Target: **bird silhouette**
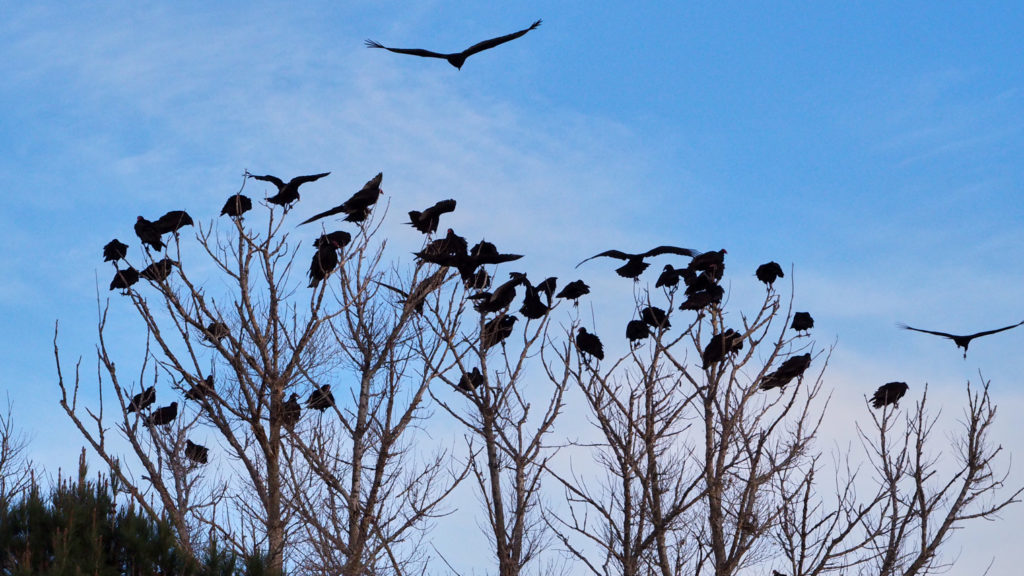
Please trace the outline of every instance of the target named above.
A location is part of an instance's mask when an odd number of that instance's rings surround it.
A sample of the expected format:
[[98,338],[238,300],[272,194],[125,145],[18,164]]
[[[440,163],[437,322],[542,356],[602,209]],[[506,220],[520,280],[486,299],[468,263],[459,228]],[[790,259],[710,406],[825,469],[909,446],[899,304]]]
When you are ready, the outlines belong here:
[[227,199],[220,213],[223,217],[225,215],[233,218],[240,217],[252,208],[252,202],[249,197],[239,193],[232,196]]
[[784,277],[784,273],[780,265],[777,262],[771,261],[761,265],[756,269],[755,276],[770,289],[772,288],[774,281],[781,277]]
[[349,232],[340,230],[325,234],[313,240],[313,246],[316,248],[333,243],[338,250],[342,249],[351,242],[351,235]]
[[209,451],[207,447],[193,443],[192,441],[187,439],[184,454],[190,460],[198,464],[207,464]]
[[173,270],[175,262],[168,258],[164,258],[159,261],[154,262],[149,265],[138,274],[141,277],[157,283],[165,281]]
[[516,295],[516,287],[526,281],[526,277],[523,273],[511,272],[509,280],[499,286],[492,292],[480,292],[468,298],[475,300],[474,309],[482,314],[499,312],[505,310],[510,306]]
[[287,210],[292,204],[300,199],[299,188],[302,184],[314,181],[329,175],[330,172],[301,176],[297,176],[286,183],[278,177],[271,175],[265,175],[261,176],[245,173],[250,178],[273,183],[279,192],[267,198],[267,202],[282,206]]
[[116,261],[125,258],[127,254],[128,245],[121,243],[118,239],[114,239],[106,244],[103,249],[104,261],[114,261],[116,266]]
[[692,280],[693,273],[689,270],[685,268],[681,269],[674,268],[671,264],[666,264],[663,269],[656,282],[655,287],[665,287],[671,289],[677,288],[680,278],[688,279]]
[[458,53],[440,53],[422,49],[390,48],[368,38],[365,42],[366,47],[384,49],[395,53],[412,55],[416,56],[437,58],[446,60],[453,66],[460,70],[468,57],[472,55],[518,38],[539,26],[542,21],[538,20],[529,27],[520,31],[480,42]]
[[332,239],[325,242],[321,242],[313,256],[308,274],[310,279],[309,287],[314,287],[336,268],[339,262],[338,252],[338,245]]
[[484,381],[483,375],[478,367],[474,367],[470,373],[463,373],[457,387],[464,392],[471,393],[475,391]]
[[150,221],[140,215],[137,220],[134,226],[134,231],[144,246],[150,246],[155,250],[163,250],[164,246],[162,239],[162,235],[157,227]]
[[431,234],[437,231],[439,223],[439,219],[442,214],[453,212],[456,206],[456,201],[453,199],[447,199],[438,202],[422,211],[413,210],[408,212],[410,220],[409,224],[419,231],[425,234]]
[[640,275],[650,264],[643,262],[644,258],[665,254],[672,254],[691,257],[698,256],[700,252],[690,249],[671,246],[660,246],[646,252],[638,254],[632,254],[613,249],[595,255],[582,261],[576,265],[577,268],[584,263],[597,257],[610,257],[627,261],[624,265],[616,269],[616,273],[623,277],[637,279]]
[[225,323],[218,321],[213,321],[206,328],[206,333],[205,338],[211,342],[219,342],[224,338],[229,337],[231,333],[230,328]]
[[129,413],[138,411],[140,412],[154,403],[156,399],[156,395],[155,386],[150,386],[139,393],[133,396],[126,410]]
[[575,338],[576,345],[580,352],[596,358],[603,361],[604,355],[602,343],[597,335],[589,332],[583,327],[580,327]]
[[590,293],[589,286],[581,280],[577,280],[568,283],[563,288],[556,296],[558,298],[568,299],[573,301],[574,306],[578,306],[578,299],[584,295]]
[[139,278],[139,273],[134,267],[128,267],[126,268],[117,270],[110,284],[109,288],[110,290],[121,289],[123,294],[127,294],[130,287],[138,282]]
[[889,382],[879,387],[874,393],[872,397],[872,406],[877,409],[887,405],[894,404],[898,409],[898,402],[905,394],[909,387],[905,382]]
[[506,338],[511,335],[514,325],[518,318],[513,315],[500,315],[486,322],[482,328],[480,334],[480,345],[483,352],[497,344],[503,343]]
[[523,281],[525,292],[523,303],[519,311],[522,315],[528,319],[535,320],[544,317],[550,309],[551,297],[550,293],[546,292],[548,298],[548,304],[546,304],[540,299],[541,290],[531,284],[524,276]]
[[557,277],[549,277],[535,286],[537,292],[546,294],[547,299],[550,304],[557,288]]
[[148,426],[152,426],[157,425],[162,426],[170,424],[177,416],[177,402],[172,402],[170,405],[158,408],[151,413],[143,422]]
[[984,331],[968,335],[955,335],[943,332],[915,328],[902,323],[897,325],[904,329],[940,336],[952,339],[955,344],[964,350],[963,357],[966,358],[969,343],[975,338],[992,334],[1008,330],[1024,324],[1024,320],[1022,322],[996,329]]
[[724,257],[728,252],[724,249],[716,251],[710,251],[696,255],[686,268],[691,272],[695,274],[701,272],[705,273],[716,282],[720,281],[724,273]]
[[802,355],[790,357],[783,362],[777,370],[766,376],[762,379],[760,386],[761,390],[769,390],[775,388],[783,389],[787,384],[795,378],[802,376],[803,372],[808,368],[811,362],[811,355],[808,353]]
[[667,329],[671,327],[666,311],[660,308],[648,306],[644,308],[640,311],[641,319],[651,327]]
[[807,331],[814,327],[814,321],[811,315],[807,312],[795,312],[793,316],[791,327],[794,330],[798,332]]
[[370,180],[358,191],[342,204],[313,216],[299,224],[304,225],[329,216],[342,213],[346,214],[345,221],[358,223],[364,221],[368,218],[371,207],[377,202],[382,192],[380,185],[382,181],[382,173],[378,173],[375,177]]
[[306,406],[321,412],[335,405],[335,400],[329,384],[325,384],[313,391],[306,402]]
[[281,406],[281,415],[280,420],[283,426],[290,430],[298,423],[301,415],[301,407],[299,403],[299,395],[296,393],[292,393],[287,401],[283,402]]
[[202,401],[215,391],[214,384],[214,379],[212,375],[209,375],[206,379],[198,382],[191,385],[190,389],[185,394],[185,398],[189,400],[198,401]]
[[742,335],[732,329],[728,329],[723,332],[718,334],[714,334],[702,354],[702,368],[706,370],[714,364],[722,361],[729,355],[737,352],[742,349],[743,345]]
[[626,337],[634,348],[640,345],[640,341],[650,336],[651,334],[649,325],[644,321],[635,319],[628,322],[626,328]]
[[195,225],[188,213],[182,210],[174,210],[168,212],[153,222],[153,226],[160,235],[171,233],[175,233],[183,227]]

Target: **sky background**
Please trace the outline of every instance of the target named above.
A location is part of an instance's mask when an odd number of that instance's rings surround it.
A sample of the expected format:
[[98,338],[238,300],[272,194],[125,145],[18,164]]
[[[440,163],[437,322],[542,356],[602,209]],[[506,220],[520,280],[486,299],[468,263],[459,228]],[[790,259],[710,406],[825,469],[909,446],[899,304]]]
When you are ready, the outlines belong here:
[[[459,208],[444,222],[472,239],[483,237],[519,254],[532,275],[585,280],[596,288],[595,310],[629,305],[633,286],[611,272],[618,264],[601,258],[573,271],[577,261],[609,248],[638,252],[664,244],[707,250],[726,248],[730,298],[738,304],[757,301],[764,288],[751,277],[757,264],[776,259],[795,284],[795,308],[813,313],[818,347],[835,346],[825,382],[834,395],[824,441],[842,444],[865,413],[863,397],[885,381],[906,380],[915,399],[927,383],[949,426],[960,416],[966,380],[990,379],[1000,415],[993,438],[1011,455],[1024,454],[1023,328],[975,341],[966,360],[950,341],[897,329],[896,323],[966,334],[1024,320],[1024,66],[1024,4],[1019,2],[787,3],[767,9],[745,2],[373,2],[252,3],[108,2],[101,8],[45,2],[0,7],[0,254],[0,384],[31,442],[32,458],[51,471],[72,466],[83,441],[58,408],[52,345],[56,320],[65,359],[82,358],[85,381],[94,382],[98,290],[105,301],[112,268],[102,262],[101,247],[114,236],[138,248],[131,226],[140,213],[152,219],[171,209],[187,209],[198,221],[211,222],[248,171],[286,176],[331,171],[331,177],[305,187],[294,218],[303,218],[342,201],[380,170],[391,212],[384,230],[394,245],[416,249],[422,238],[403,223],[405,212],[452,196]],[[953,574],[978,573],[994,559],[992,576],[1017,574],[1024,506],[1016,506],[995,523],[971,524],[948,552],[961,557]],[[524,28],[540,17],[544,24],[519,40],[471,57],[460,72],[446,63],[363,48],[367,37],[391,46],[458,51],[476,42]],[[138,344],[142,333],[116,318],[112,327],[126,348]],[[267,188],[250,181],[245,192],[262,198]],[[1017,461],[1010,481],[1024,484],[1024,470]],[[131,309],[114,297],[111,315]],[[643,280],[654,282],[658,260]]]

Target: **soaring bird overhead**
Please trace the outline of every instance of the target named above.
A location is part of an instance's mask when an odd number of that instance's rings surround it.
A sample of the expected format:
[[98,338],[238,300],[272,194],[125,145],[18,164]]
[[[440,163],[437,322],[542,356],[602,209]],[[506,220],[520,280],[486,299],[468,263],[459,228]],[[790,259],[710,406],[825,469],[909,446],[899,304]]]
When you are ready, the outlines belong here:
[[650,265],[642,260],[645,258],[665,254],[673,254],[691,257],[697,256],[701,253],[695,250],[670,246],[660,246],[646,252],[638,254],[631,254],[616,250],[608,250],[586,259],[577,264],[577,268],[585,262],[598,257],[610,257],[622,260],[626,260],[626,263],[615,271],[622,277],[637,279],[642,272]]
[[300,196],[298,190],[300,185],[309,182],[317,180],[330,174],[330,172],[312,175],[300,176],[293,178],[286,183],[278,177],[271,175],[260,176],[247,173],[247,176],[254,179],[270,182],[277,187],[278,193],[267,198],[268,202],[282,206],[287,209],[291,204],[299,200]]
[[909,387],[905,382],[889,382],[879,387],[874,393],[872,399],[872,406],[877,409],[890,404],[895,404],[898,409],[898,402],[905,394]]
[[517,32],[480,42],[459,53],[440,53],[422,49],[410,49],[386,47],[375,41],[369,39],[364,42],[368,48],[381,48],[396,53],[444,59],[458,69],[462,67],[467,58],[472,55],[518,38],[541,25],[541,20],[537,20],[529,27]]
[[963,357],[966,358],[968,347],[971,340],[975,338],[1000,332],[1011,329],[1024,324],[1024,320],[1022,322],[997,329],[984,331],[968,335],[955,335],[943,332],[920,329],[909,326],[905,324],[898,324],[898,326],[904,329],[941,336],[952,339],[956,345],[964,350]]
[[300,223],[302,225],[330,216],[341,213],[346,213],[345,221],[354,222],[363,222],[368,218],[371,207],[377,202],[382,191],[380,187],[382,180],[382,173],[378,173],[375,177],[370,180],[358,191],[341,205],[320,213]]
[[440,216],[445,213],[453,212],[456,206],[456,201],[453,199],[447,199],[438,202],[422,211],[413,210],[408,212],[410,220],[409,224],[419,231],[425,234],[431,234],[437,231]]

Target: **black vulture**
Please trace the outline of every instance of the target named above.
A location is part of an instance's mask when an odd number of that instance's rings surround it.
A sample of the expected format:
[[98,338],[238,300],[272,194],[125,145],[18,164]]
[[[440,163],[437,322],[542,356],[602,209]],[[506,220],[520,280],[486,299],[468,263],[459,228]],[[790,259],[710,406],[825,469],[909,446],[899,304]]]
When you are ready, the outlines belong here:
[[138,216],[135,224],[134,229],[143,246],[150,246],[155,250],[163,250],[164,246],[162,239],[162,235],[152,222],[142,216]]
[[231,334],[230,328],[224,323],[219,321],[213,321],[206,328],[206,339],[212,342],[217,341],[218,342],[227,337]]
[[329,216],[342,213],[346,214],[345,221],[354,222],[363,222],[368,218],[371,207],[377,202],[382,192],[380,185],[382,181],[382,173],[378,173],[375,177],[370,180],[358,191],[342,204],[313,216],[304,221],[299,225],[304,225]]
[[680,278],[691,279],[694,274],[689,270],[685,268],[681,269],[675,268],[670,264],[666,264],[664,267],[655,284],[655,288],[662,287],[673,289],[677,287],[679,282]]
[[126,410],[129,413],[138,411],[140,412],[154,403],[156,399],[156,395],[155,386],[150,386],[139,393],[133,396]]
[[419,231],[425,234],[431,234],[437,231],[439,223],[439,219],[442,214],[453,212],[456,206],[456,201],[453,199],[447,199],[438,202],[422,211],[413,210],[408,212],[410,220],[409,224]]
[[728,252],[724,249],[717,251],[711,251],[699,254],[694,257],[689,264],[687,268],[691,273],[705,272],[716,282],[720,281],[724,273],[724,257]]
[[329,384],[325,384],[320,387],[313,390],[306,402],[308,408],[317,410],[321,412],[335,405],[335,400]]
[[120,269],[116,271],[109,287],[110,290],[121,289],[123,294],[127,294],[130,287],[138,282],[140,276],[138,271],[132,267],[127,267],[129,268]]
[[206,379],[197,383],[191,385],[190,389],[185,394],[185,398],[189,400],[198,401],[202,401],[215,391],[213,375],[209,375]]
[[632,346],[635,347],[640,345],[640,341],[650,336],[650,328],[647,323],[642,320],[632,320],[627,323],[626,330],[626,336],[629,340]]
[[497,264],[513,261],[522,258],[522,255],[516,254],[503,254],[499,252],[494,244],[485,240],[481,240],[469,250],[470,263],[475,267],[480,265]]
[[784,273],[780,265],[777,262],[771,261],[761,265],[756,269],[755,276],[770,289],[773,285],[774,281],[781,277],[784,277]]
[[284,427],[291,430],[299,421],[301,414],[301,407],[299,401],[299,395],[293,392],[287,401],[283,402],[281,408],[281,422]]
[[526,282],[526,277],[523,273],[511,272],[510,279],[493,290],[493,292],[480,292],[469,297],[469,299],[475,300],[474,309],[482,314],[499,312],[505,310],[510,306],[516,295],[516,286]]
[[474,367],[470,373],[463,373],[457,387],[464,392],[471,393],[475,391],[484,381],[483,375],[478,367]]
[[540,297],[541,292],[536,286],[532,286],[524,277],[524,281],[525,293],[522,306],[519,311],[522,315],[528,319],[535,320],[543,317],[548,313],[551,300],[550,294],[548,294],[548,304],[545,304]]
[[106,244],[103,249],[104,261],[114,261],[116,266],[116,261],[125,258],[127,254],[128,245],[121,243],[118,239],[114,239]]
[[239,193],[228,198],[219,214],[222,216],[226,215],[230,217],[240,217],[252,208],[252,202],[249,197]]
[[172,273],[175,262],[168,258],[164,258],[159,261],[152,263],[140,272],[139,276],[154,282],[163,282]]
[[491,286],[491,277],[484,268],[480,268],[470,275],[461,278],[464,286],[467,290],[485,290]]
[[576,267],[578,267],[585,262],[598,257],[610,257],[627,261],[624,265],[616,269],[616,273],[622,277],[638,279],[639,275],[650,265],[642,260],[645,258],[665,254],[673,254],[691,257],[697,256],[701,253],[695,250],[670,246],[660,246],[646,252],[638,254],[631,254],[616,250],[608,250],[586,259],[580,262]]
[[724,296],[724,289],[720,286],[716,284],[711,284],[703,289],[691,292],[687,289],[687,299],[680,305],[679,309],[684,310],[699,311],[709,306],[719,304]]
[[351,240],[351,235],[349,232],[340,230],[321,235],[313,241],[313,246],[316,248],[332,243],[340,250],[349,244]]
[[879,387],[874,393],[872,399],[872,406],[877,409],[887,405],[894,404],[898,409],[898,402],[906,393],[909,387],[905,382],[889,382]]
[[421,251],[414,253],[419,260],[444,266],[453,266],[457,264],[457,259],[468,257],[468,244],[465,238],[456,234],[450,227],[443,238],[436,239],[428,243]]
[[596,334],[589,333],[584,327],[580,327],[576,336],[575,342],[580,352],[594,357],[602,361],[604,357],[603,346],[600,340]]
[[314,287],[336,268],[339,262],[338,252],[338,245],[332,240],[325,242],[321,242],[313,256],[310,266],[309,275],[310,280],[309,287]]
[[790,357],[783,362],[777,370],[765,376],[762,380],[760,386],[761,390],[769,390],[775,388],[783,389],[787,384],[795,378],[802,376],[803,372],[808,368],[811,362],[811,355],[808,353],[802,355]]
[[641,319],[651,327],[656,328],[669,329],[671,326],[668,316],[665,310],[657,307],[647,306],[640,311]]
[[458,53],[440,53],[422,49],[391,48],[369,39],[365,40],[366,47],[384,49],[395,53],[426,57],[438,58],[446,60],[459,70],[469,56],[521,37],[541,24],[541,20],[537,20],[528,28],[509,34],[480,42]]
[[170,405],[158,408],[151,413],[144,421],[147,426],[157,425],[161,426],[170,424],[177,416],[177,402],[172,402]]
[[209,451],[207,447],[193,443],[192,441],[187,439],[184,454],[190,460],[198,464],[207,464]]
[[589,286],[581,280],[577,280],[566,284],[560,292],[555,296],[558,298],[573,300],[574,306],[578,306],[578,299],[584,295],[590,293]]
[[501,315],[492,319],[485,323],[481,330],[480,337],[480,342],[481,350],[485,351],[493,346],[503,342],[513,331],[514,325],[518,318],[513,315]]
[[975,338],[1000,332],[1014,328],[1024,324],[1024,320],[1022,322],[997,329],[984,331],[968,335],[955,335],[943,332],[934,331],[914,328],[905,324],[899,324],[899,327],[910,330],[941,336],[952,339],[956,345],[964,350],[963,357],[966,358],[968,347],[971,340]]
[[536,290],[546,294],[549,305],[550,304],[557,288],[557,277],[549,277],[535,286]]
[[791,328],[797,332],[806,331],[814,327],[814,321],[811,315],[807,312],[794,312]]
[[270,182],[276,186],[278,193],[267,198],[268,202],[279,205],[287,209],[293,203],[300,199],[299,190],[299,185],[317,180],[330,174],[330,172],[312,175],[300,176],[293,178],[286,183],[279,178],[271,175],[260,176],[247,173],[247,176],[254,179]]
[[714,334],[705,348],[702,354],[702,368],[706,370],[715,363],[719,362],[726,358],[728,355],[733,354],[742,349],[743,345],[742,335],[732,329],[728,329],[723,332],[718,334]]
[[169,233],[175,233],[184,226],[193,226],[194,222],[188,213],[182,210],[175,210],[168,212],[153,222],[153,226],[161,235]]

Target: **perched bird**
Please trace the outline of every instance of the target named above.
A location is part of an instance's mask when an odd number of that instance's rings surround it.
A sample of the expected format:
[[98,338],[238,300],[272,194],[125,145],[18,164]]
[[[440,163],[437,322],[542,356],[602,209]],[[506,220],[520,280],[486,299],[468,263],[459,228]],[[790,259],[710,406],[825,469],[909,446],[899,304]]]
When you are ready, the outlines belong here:
[[226,215],[233,218],[241,216],[252,208],[252,202],[249,197],[239,193],[228,198],[219,214],[223,216]]
[[455,266],[468,256],[468,244],[465,238],[457,234],[449,227],[444,237],[436,239],[428,243],[421,251],[414,253],[420,261],[446,266]]
[[573,300],[574,306],[578,306],[578,299],[584,295],[590,293],[589,286],[581,280],[577,280],[566,284],[560,292],[555,296],[558,298]]
[[425,234],[430,234],[435,233],[439,224],[439,219],[442,214],[453,212],[456,206],[456,202],[453,198],[437,202],[432,206],[421,211],[412,210],[408,212],[410,220],[409,224],[419,231]]
[[586,259],[577,264],[577,268],[585,262],[600,257],[610,257],[627,261],[624,265],[616,269],[616,273],[623,277],[637,279],[640,274],[650,265],[642,260],[645,258],[665,254],[673,254],[691,257],[697,256],[701,253],[691,249],[681,248],[670,246],[660,246],[646,252],[638,254],[631,254],[616,250],[608,250]]
[[283,426],[288,429],[292,429],[299,421],[301,414],[301,407],[299,403],[299,395],[293,392],[287,401],[283,402],[281,406],[281,415],[280,420]]
[[362,189],[353,194],[350,198],[340,205],[311,217],[299,224],[303,225],[330,216],[342,213],[346,214],[345,221],[354,222],[363,222],[368,218],[371,207],[377,202],[382,192],[380,185],[382,181],[382,173],[379,173],[364,185]]
[[143,246],[150,246],[155,250],[163,250],[164,246],[162,239],[162,235],[154,223],[146,219],[142,216],[138,216],[135,224],[134,229]]
[[1000,332],[1014,328],[1024,324],[1024,320],[1022,322],[997,329],[984,331],[968,335],[955,335],[943,332],[934,331],[914,328],[905,324],[898,324],[900,328],[941,336],[952,339],[955,344],[964,350],[963,357],[966,358],[968,347],[971,340],[975,338]]
[[133,396],[126,410],[129,413],[138,411],[140,412],[154,403],[156,399],[156,395],[155,386],[150,386],[139,393]]
[[806,331],[814,327],[814,321],[811,315],[807,312],[794,312],[791,328],[797,332]]
[[206,339],[212,342],[217,341],[218,342],[227,337],[231,334],[230,328],[224,323],[219,321],[213,321],[206,328]]
[[765,376],[762,380],[760,386],[761,390],[769,390],[775,388],[783,389],[787,384],[795,378],[800,377],[809,366],[811,362],[811,355],[808,353],[798,356],[794,356],[787,359],[781,364],[777,370]]
[[756,270],[755,275],[759,281],[764,282],[770,290],[775,280],[785,276],[781,267],[777,262],[771,261],[761,265]]
[[172,402],[170,405],[158,408],[151,413],[144,421],[147,426],[157,425],[161,426],[170,424],[177,416],[177,402]]
[[121,289],[123,294],[127,294],[130,287],[138,282],[140,274],[134,267],[128,267],[126,268],[117,270],[110,284],[109,288],[110,290]]
[[724,289],[713,281],[710,277],[701,272],[696,278],[687,288],[685,292],[687,298],[679,307],[680,310],[686,310],[699,311],[709,306],[718,305],[724,296]]
[[529,27],[517,32],[480,42],[458,53],[440,53],[422,49],[391,48],[369,39],[364,42],[368,48],[380,48],[396,53],[443,59],[447,60],[450,64],[460,70],[468,57],[472,55],[518,38],[541,25],[541,20],[537,20]]
[[313,391],[305,403],[308,408],[317,410],[321,412],[335,405],[335,401],[329,384],[325,384]]
[[872,406],[877,409],[887,405],[894,404],[898,409],[898,402],[906,393],[909,387],[905,382],[889,382],[879,387],[874,393],[872,399]]
[[479,368],[475,366],[470,373],[463,373],[457,387],[464,392],[471,393],[475,391],[484,382],[484,378]]
[[741,335],[732,329],[728,329],[721,333],[713,335],[702,354],[702,368],[706,370],[714,364],[722,361],[729,355],[741,350],[743,346],[743,340]]
[[193,443],[192,441],[187,439],[184,454],[190,460],[198,464],[207,464],[209,451],[207,447]]
[[647,323],[642,320],[632,320],[627,323],[626,330],[626,336],[629,340],[632,346],[636,347],[640,345],[640,341],[650,336],[650,328]]
[[720,281],[724,273],[724,257],[727,252],[724,248],[718,251],[711,251],[699,254],[694,257],[689,264],[687,268],[691,273],[705,272],[716,282]]
[[313,240],[313,246],[316,248],[333,243],[338,250],[342,249],[351,242],[351,235],[349,232],[340,230],[325,234]]
[[471,263],[475,266],[504,263],[520,259],[523,255],[515,254],[501,254],[493,243],[482,240],[469,249],[469,256]]
[[512,333],[514,325],[518,318],[513,315],[500,315],[486,322],[481,330],[480,337],[480,342],[481,350],[485,351],[495,345],[503,342]]
[[300,199],[299,191],[298,190],[300,185],[317,180],[330,174],[330,172],[312,175],[300,176],[293,178],[287,183],[276,177],[271,175],[258,176],[246,173],[246,175],[251,178],[272,183],[276,186],[278,193],[272,196],[267,198],[268,202],[282,206],[287,210],[292,204]]
[[640,311],[641,319],[651,327],[667,329],[671,327],[666,311],[660,308],[648,306],[644,308]]
[[337,254],[338,246],[332,239],[325,242],[321,242],[313,256],[309,272],[309,276],[310,280],[309,287],[314,287],[336,268],[339,262],[338,252]]
[[214,379],[212,375],[208,375],[206,379],[197,383],[193,384],[185,394],[185,399],[196,401],[201,401],[214,392]]
[[550,309],[551,295],[548,293],[548,304],[545,304],[540,297],[541,291],[536,287],[531,285],[524,277],[524,281],[525,293],[522,306],[519,311],[522,315],[528,319],[535,320],[544,317]]
[[675,268],[670,264],[666,264],[664,267],[655,284],[655,288],[664,287],[672,289],[677,287],[681,277],[685,279],[694,274],[687,269],[679,269]]
[[159,261],[152,263],[139,273],[140,277],[156,282],[164,282],[173,270],[175,262],[168,258],[164,258]]
[[126,258],[128,245],[121,243],[118,239],[114,239],[106,244],[103,249],[104,261],[115,261]]
[[535,286],[535,287],[538,292],[546,294],[549,305],[555,295],[555,293],[557,286],[557,277],[549,277]]
[[509,280],[499,286],[492,292],[480,292],[468,298],[475,300],[474,309],[482,314],[499,312],[505,310],[510,306],[516,295],[516,286],[526,282],[526,277],[523,273],[511,272]]
[[604,357],[603,346],[597,335],[588,332],[584,327],[580,327],[576,336],[575,342],[580,352],[594,357],[601,361]]
[[188,213],[182,210],[175,210],[168,212],[153,222],[153,226],[161,235],[169,233],[175,233],[183,227],[195,225]]
[[471,275],[461,278],[464,286],[467,290],[485,290],[491,286],[491,277],[484,268],[480,268]]

